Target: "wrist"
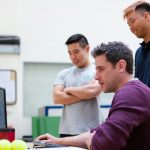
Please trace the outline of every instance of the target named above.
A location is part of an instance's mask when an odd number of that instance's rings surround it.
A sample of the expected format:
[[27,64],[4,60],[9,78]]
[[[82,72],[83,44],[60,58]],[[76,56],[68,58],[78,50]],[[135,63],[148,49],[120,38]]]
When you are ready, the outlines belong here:
[[72,94],[72,91],[74,91],[74,87],[69,87],[65,88],[65,93],[70,94]]
[[92,150],[92,145],[90,145],[90,149],[88,150]]

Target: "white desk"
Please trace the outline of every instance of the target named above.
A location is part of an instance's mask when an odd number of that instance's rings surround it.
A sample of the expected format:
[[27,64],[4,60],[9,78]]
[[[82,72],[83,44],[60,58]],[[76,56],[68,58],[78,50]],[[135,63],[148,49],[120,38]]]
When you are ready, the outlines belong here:
[[32,148],[29,150],[87,150],[85,149],[76,147],[72,147],[68,146],[70,147],[65,147],[51,148]]
[[62,147],[48,148],[33,148],[33,143],[31,142],[29,143],[27,143],[28,149],[31,150],[87,150],[87,149],[76,147],[69,146],[67,147]]

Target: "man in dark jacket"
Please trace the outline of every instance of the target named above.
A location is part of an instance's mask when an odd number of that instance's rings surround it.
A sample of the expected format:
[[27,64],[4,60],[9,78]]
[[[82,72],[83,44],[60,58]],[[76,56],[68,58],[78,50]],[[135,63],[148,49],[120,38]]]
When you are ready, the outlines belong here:
[[124,10],[124,18],[126,18],[131,31],[137,38],[142,38],[143,40],[143,41],[140,46],[136,52],[135,59],[135,77],[136,77],[144,83],[150,87],[150,48],[150,4],[147,2],[143,1],[140,1],[136,2],[131,5]]

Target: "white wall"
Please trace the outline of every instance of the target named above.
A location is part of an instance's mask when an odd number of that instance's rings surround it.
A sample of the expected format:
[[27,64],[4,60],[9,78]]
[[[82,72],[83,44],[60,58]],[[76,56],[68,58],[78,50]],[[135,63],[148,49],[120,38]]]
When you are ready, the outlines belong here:
[[[66,48],[64,44],[66,40],[71,34],[78,33],[82,33],[87,36],[92,47],[104,41],[109,41],[118,40],[123,41],[130,45],[131,48],[135,49],[138,45],[137,39],[130,33],[125,21],[123,20],[122,13],[124,8],[131,0],[122,1],[118,0],[105,1],[99,0],[78,0],[74,1],[66,0],[43,0],[24,0],[22,3],[21,29],[23,42],[22,45],[23,47],[22,52],[23,56],[23,60],[28,61],[41,61],[64,62],[69,61],[68,57],[66,53]],[[61,53],[65,55],[57,55]]]
[[122,16],[122,11],[127,5],[134,1],[128,0],[124,1],[116,0],[107,1],[99,0],[76,0],[74,1],[68,0],[5,0],[0,0],[0,34],[19,35],[21,39],[21,55],[4,55],[0,54],[0,69],[15,69],[17,72],[17,104],[8,107],[8,122],[14,124],[16,131],[16,137],[19,138],[23,135],[31,134],[31,121],[29,117],[24,117],[23,112],[23,79],[24,75],[23,72],[24,62],[42,62],[54,63],[61,62],[65,63],[70,61],[67,54],[66,47],[64,44],[67,38],[71,35],[75,33],[83,33],[88,38],[92,48],[98,44],[102,42],[112,41],[117,40],[122,41],[128,44],[134,51],[138,46],[139,41],[135,36],[131,34],[127,25]]

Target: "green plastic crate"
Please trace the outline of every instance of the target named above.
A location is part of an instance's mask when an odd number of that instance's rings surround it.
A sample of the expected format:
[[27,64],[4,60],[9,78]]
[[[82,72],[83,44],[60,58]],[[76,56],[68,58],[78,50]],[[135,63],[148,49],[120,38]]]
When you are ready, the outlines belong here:
[[59,137],[59,132],[58,134],[59,128],[60,117],[58,116],[54,117],[56,116],[52,117],[54,116],[33,116],[32,119],[32,134],[33,138],[35,138],[40,135],[42,134],[49,133],[57,137]]

